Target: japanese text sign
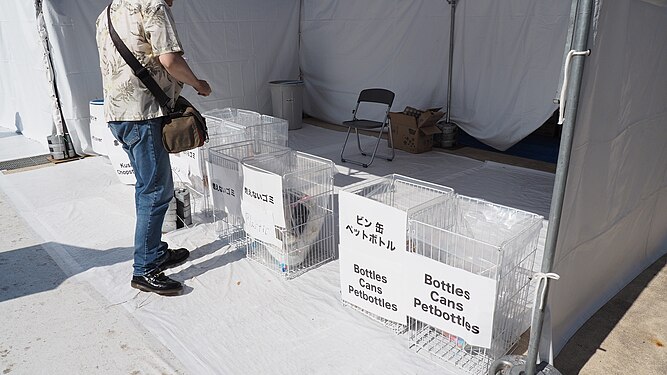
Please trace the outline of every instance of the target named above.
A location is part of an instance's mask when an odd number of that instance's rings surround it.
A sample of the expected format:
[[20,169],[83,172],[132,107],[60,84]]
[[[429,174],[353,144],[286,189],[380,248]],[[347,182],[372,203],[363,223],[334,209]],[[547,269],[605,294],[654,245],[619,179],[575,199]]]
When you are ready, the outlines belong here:
[[347,302],[386,319],[403,324],[406,324],[406,312],[400,303],[406,300],[402,276],[403,266],[402,261],[405,255],[407,214],[403,211],[373,200],[342,190],[339,194],[340,272],[342,299]]
[[[235,169],[207,162],[209,179],[209,191],[212,198],[215,210],[223,211],[229,215],[240,217],[242,216],[241,205],[241,199],[243,186],[243,182],[240,169]],[[235,165],[240,166],[240,163]]]
[[241,203],[241,209],[243,214],[245,231],[251,236],[259,240],[277,247],[282,247],[282,242],[276,234],[276,227],[285,228],[285,222],[282,189],[282,177],[243,165],[243,185]]

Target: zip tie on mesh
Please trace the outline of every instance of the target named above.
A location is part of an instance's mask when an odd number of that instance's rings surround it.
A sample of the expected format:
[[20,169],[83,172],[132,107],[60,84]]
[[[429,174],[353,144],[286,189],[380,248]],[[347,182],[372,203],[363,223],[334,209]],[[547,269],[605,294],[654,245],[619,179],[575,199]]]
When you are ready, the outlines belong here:
[[[553,273],[543,273],[536,273],[533,277],[538,280],[538,284],[536,290],[535,297],[536,303],[539,297],[540,303],[539,309],[542,310],[544,306],[546,293],[545,293],[547,284],[549,279],[557,280],[560,279],[560,275]],[[545,280],[544,287],[540,288],[542,284],[542,280]]]
[[573,56],[586,56],[590,55],[591,51],[590,50],[580,51],[570,50],[567,55],[565,60],[564,67],[564,73],[562,85],[560,94],[559,103],[559,115],[558,124],[562,125],[564,121],[564,116],[566,96],[566,92],[568,87],[569,81],[569,73],[571,62]]

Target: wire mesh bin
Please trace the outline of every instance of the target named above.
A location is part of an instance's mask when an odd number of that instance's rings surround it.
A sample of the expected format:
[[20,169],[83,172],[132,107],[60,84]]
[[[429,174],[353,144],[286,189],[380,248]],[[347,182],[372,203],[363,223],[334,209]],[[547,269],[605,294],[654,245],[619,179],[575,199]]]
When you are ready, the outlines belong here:
[[167,233],[184,227],[188,227],[193,224],[194,217],[201,212],[198,208],[200,201],[198,196],[192,196],[190,188],[184,187],[180,187],[176,186],[174,192],[174,197],[170,202],[163,221],[162,229],[162,233]]
[[437,261],[496,281],[496,291],[491,348],[471,346],[461,338],[422,322],[412,317],[408,317],[408,325],[410,346],[419,353],[447,367],[453,366],[465,373],[474,374],[486,373],[492,361],[506,354],[519,340],[526,322],[530,317],[530,306],[532,302],[528,295],[539,235],[542,225],[542,217],[535,214],[491,203],[483,200],[457,195],[454,202],[425,208],[414,214],[409,221],[409,251]]
[[279,145],[288,146],[288,124],[286,120],[264,115],[251,111],[232,108],[209,110],[201,114],[206,118],[209,138],[205,144],[198,149],[181,153],[185,160],[189,160],[190,164],[186,169],[186,173],[182,173],[178,176],[178,180],[186,184],[203,197],[205,208],[206,216],[212,219],[212,204],[209,194],[208,160],[210,148],[247,140],[262,140]]
[[221,238],[226,239],[231,243],[238,242],[246,237],[243,228],[243,218],[240,208],[241,203],[242,175],[241,163],[256,157],[262,157],[288,153],[290,149],[286,147],[259,140],[247,140],[213,147],[209,148],[208,167],[210,182],[210,193],[212,204],[212,210],[216,232]]
[[[184,227],[188,227],[194,224],[208,221],[208,215],[206,199],[202,193],[195,190],[190,186],[185,184],[175,182],[174,186],[176,191],[187,191],[188,210],[185,213],[186,217],[183,217],[179,212],[177,219],[179,224],[178,229],[182,223]],[[187,217],[187,213],[189,213],[189,218]]]
[[[395,174],[390,175],[356,184],[343,190],[365,197],[406,212],[409,220],[414,215],[434,205],[440,205],[454,200],[454,189]],[[405,324],[401,324],[384,318],[351,303],[343,301],[343,305],[351,307],[386,326],[398,334],[405,332],[407,328]]]
[[258,113],[257,112],[233,108],[225,108],[208,111],[202,115],[207,118],[207,124],[209,131],[209,136],[224,132],[226,128],[231,126],[240,128],[246,133],[246,139],[253,140],[263,140],[277,145],[288,146],[288,124],[287,120]]
[[209,148],[241,141],[246,140],[247,136],[243,128],[230,124],[228,124],[223,127],[218,127],[215,134],[209,135],[209,139],[203,146],[196,149],[170,155],[170,159],[175,183],[187,187],[197,196],[201,198],[201,208],[205,218],[210,218],[203,221],[210,221],[212,207],[209,195],[208,171],[207,166],[208,152]]
[[207,195],[204,189],[199,164],[200,163],[198,150],[190,150],[190,151],[173,154],[169,154],[171,170],[175,188],[180,189],[186,189],[189,191],[192,213],[191,221],[196,223],[209,221],[208,215]]
[[283,209],[286,227],[275,227],[276,235],[282,240],[282,247],[278,247],[248,235],[247,240],[247,257],[282,275],[288,280],[335,258],[335,243],[333,201],[333,185],[334,163],[330,160],[296,151],[290,151],[286,153],[275,154],[268,157],[258,157],[244,160],[243,164],[249,166],[262,172],[279,176],[282,181]]

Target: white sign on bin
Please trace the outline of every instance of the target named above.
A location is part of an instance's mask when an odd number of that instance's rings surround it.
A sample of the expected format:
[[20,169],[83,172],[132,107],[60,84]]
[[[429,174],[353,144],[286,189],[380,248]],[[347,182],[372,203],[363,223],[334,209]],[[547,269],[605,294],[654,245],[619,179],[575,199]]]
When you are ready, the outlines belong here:
[[373,200],[342,190],[339,194],[339,220],[340,242],[339,248],[341,292],[343,301],[347,302],[388,320],[406,325],[406,310],[403,302],[407,300],[404,285],[404,268],[407,216],[406,212]]
[[241,208],[241,198],[243,186],[243,181],[239,171],[215,164],[209,162],[207,165],[210,182],[209,187],[210,194],[215,208],[233,216],[240,217],[243,215]]
[[404,280],[409,296],[409,302],[407,308],[407,315],[458,337],[470,345],[487,348],[491,347],[493,322],[496,298],[496,281],[467,271],[444,264],[433,259],[415,254],[409,254],[404,265],[405,276]]
[[173,177],[175,182],[189,182],[188,175],[188,170],[189,168],[188,161],[182,153],[177,153],[175,154],[169,154],[171,168]]
[[103,100],[94,100],[89,103],[90,117],[90,125],[91,147],[93,152],[97,154],[106,156],[108,154],[107,147],[106,138],[113,137],[104,118],[104,111]]
[[282,248],[283,244],[276,232],[275,226],[285,228],[285,220],[283,207],[282,184],[282,180],[281,176],[268,173],[243,165],[243,189],[241,201],[241,206],[244,222],[244,230],[252,237],[274,246]]
[[181,152],[180,155],[184,160],[187,165],[188,172],[187,176],[189,179],[192,175],[200,179],[200,180],[204,178],[201,169],[201,164],[200,151],[199,148]]
[[[107,150],[110,161],[115,172],[122,184],[133,185],[137,182],[128,155],[117,140],[113,139],[108,144]],[[114,138],[112,134],[110,138]]]

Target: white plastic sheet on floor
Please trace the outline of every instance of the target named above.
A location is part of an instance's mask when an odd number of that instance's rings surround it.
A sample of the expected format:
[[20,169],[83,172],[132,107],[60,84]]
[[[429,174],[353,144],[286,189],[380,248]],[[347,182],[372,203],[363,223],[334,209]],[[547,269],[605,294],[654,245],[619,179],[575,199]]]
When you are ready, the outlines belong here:
[[[169,273],[186,284],[185,294],[181,297],[167,298],[134,290],[130,286],[134,215],[133,187],[119,183],[106,157],[94,157],[41,169],[0,176],[0,187],[44,241],[44,246],[64,271],[75,280],[88,283],[109,299],[109,304],[120,304],[142,325],[170,350],[191,374],[371,374],[419,374],[450,373],[411,351],[405,336],[399,336],[353,309],[343,307],[340,300],[338,260],[331,262],[289,281],[244,258],[244,254],[217,240],[210,225],[203,224],[171,233],[165,237],[172,246],[185,246],[193,250],[191,259]],[[335,183],[339,187],[391,171],[431,181],[445,181],[462,192],[513,206],[534,205],[543,209],[547,207],[553,182],[552,174],[473,160],[440,152],[412,155],[399,151],[395,162],[378,161],[362,172],[339,165]],[[328,157],[338,154],[345,134],[305,124],[302,129],[290,132],[290,147]],[[506,194],[520,190],[521,194]],[[540,243],[544,243],[544,229]]]

